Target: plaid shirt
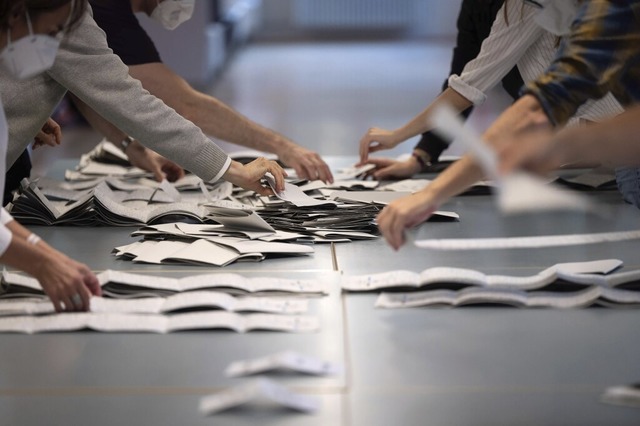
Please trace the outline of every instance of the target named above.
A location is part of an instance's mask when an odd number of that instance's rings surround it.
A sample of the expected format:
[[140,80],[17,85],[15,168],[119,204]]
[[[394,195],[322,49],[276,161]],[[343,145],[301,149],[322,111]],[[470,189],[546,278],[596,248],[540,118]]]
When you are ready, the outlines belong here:
[[599,99],[610,91],[624,106],[640,101],[640,0],[587,0],[581,7],[572,25],[571,34],[565,38],[554,61],[543,75],[527,85],[523,93],[535,96],[554,125],[561,125],[567,122],[581,104],[590,99]]

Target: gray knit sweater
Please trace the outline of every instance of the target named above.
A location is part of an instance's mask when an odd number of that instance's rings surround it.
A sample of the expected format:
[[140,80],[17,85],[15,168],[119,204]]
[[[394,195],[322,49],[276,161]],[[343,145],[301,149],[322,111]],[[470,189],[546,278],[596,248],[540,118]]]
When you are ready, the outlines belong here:
[[140,82],[128,76],[128,67],[108,48],[105,33],[97,26],[89,10],[78,28],[64,38],[53,66],[47,73],[25,81],[17,81],[0,72],[0,97],[3,101],[9,129],[9,145],[7,151],[7,170],[33,139],[68,89],[105,118],[149,148],[172,160],[207,181],[222,176],[229,164],[228,156],[198,128],[143,88]]

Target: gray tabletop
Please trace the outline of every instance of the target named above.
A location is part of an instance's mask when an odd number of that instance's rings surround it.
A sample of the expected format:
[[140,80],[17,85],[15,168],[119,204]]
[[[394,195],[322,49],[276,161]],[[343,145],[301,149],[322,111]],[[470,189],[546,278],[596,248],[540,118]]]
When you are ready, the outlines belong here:
[[[517,275],[532,274],[559,262],[615,258],[625,261],[624,270],[640,268],[636,241],[560,248],[458,252],[441,252],[408,246],[395,253],[381,240],[318,246],[313,257],[290,259],[271,259],[258,263],[238,263],[225,268],[140,265],[114,259],[109,253],[114,246],[129,243],[131,228],[40,228],[34,229],[52,244],[98,271],[108,268],[170,276],[212,272],[237,272],[247,276],[314,277],[326,280],[333,290],[329,296],[313,299],[310,305],[321,321],[321,331],[310,334],[288,334],[264,332],[241,334],[224,331],[187,332],[164,335],[129,333],[104,334],[88,332],[1,336],[0,352],[0,425],[79,424],[109,425],[114,424],[166,425],[185,424],[371,425],[410,424],[460,425],[495,424],[567,425],[640,424],[640,410],[601,404],[598,399],[605,387],[640,380],[640,336],[638,311],[596,308],[569,310],[494,308],[380,310],[373,307],[376,294],[340,294],[337,289],[340,275],[354,275],[400,269],[419,271],[434,266],[454,266],[478,269],[484,272]],[[284,350],[293,349],[345,365],[344,374],[321,378],[280,373],[271,377],[302,393],[320,398],[323,407],[313,416],[270,407],[248,406],[205,418],[197,410],[198,398],[247,379],[226,379],[222,373],[229,362]],[[607,206],[606,215],[556,214],[503,218],[496,212],[491,196],[457,197],[441,208],[459,212],[460,223],[425,223],[412,232],[415,238],[475,237],[605,232],[638,228],[639,211],[621,202],[616,191],[588,195]]]

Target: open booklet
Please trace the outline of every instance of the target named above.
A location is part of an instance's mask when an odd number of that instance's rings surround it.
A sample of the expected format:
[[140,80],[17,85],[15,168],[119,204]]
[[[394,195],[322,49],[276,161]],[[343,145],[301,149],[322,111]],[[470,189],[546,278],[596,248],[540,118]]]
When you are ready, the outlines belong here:
[[239,332],[245,332],[253,330],[266,330],[290,332],[313,332],[319,330],[319,322],[318,317],[269,314],[252,314],[242,315],[235,313],[220,311],[212,312],[198,312],[169,315],[142,314],[100,313],[70,313],[36,316],[9,316],[0,318],[0,332],[11,332],[31,334],[45,332],[73,331],[84,329],[106,332],[139,332],[166,333],[185,330],[218,329],[228,329]]
[[[96,274],[104,293],[112,297],[139,297],[147,295],[156,295],[165,296],[176,293],[207,289],[234,290],[249,293],[273,292],[294,293],[328,294],[329,290],[328,285],[318,280],[310,280],[264,277],[248,278],[238,274],[216,273],[193,275],[181,278],[171,278],[159,276],[129,273],[112,270],[107,270]],[[34,278],[20,274],[4,271],[2,275],[2,285],[5,293],[43,293],[38,281]]]
[[[259,312],[285,314],[304,313],[308,310],[308,301],[299,298],[249,297],[235,297],[227,293],[211,291],[192,291],[172,295],[165,297],[147,297],[132,299],[117,299],[102,297],[92,297],[90,303],[92,313],[127,313],[162,314],[190,310],[220,309],[232,312]],[[51,314],[55,312],[53,304],[47,299],[16,298],[14,299],[0,300],[0,316],[15,315],[34,315]]]
[[456,290],[470,286],[520,290],[540,289],[560,280],[566,283],[572,283],[580,285],[618,285],[624,282],[634,281],[640,278],[640,270],[611,276],[595,275],[599,274],[608,274],[622,266],[623,261],[615,259],[606,259],[587,262],[561,263],[552,266],[532,276],[519,276],[487,275],[481,272],[470,269],[446,267],[436,267],[427,269],[419,273],[401,270],[361,276],[346,276],[342,278],[342,289],[349,291],[371,291],[388,288],[416,288],[427,287],[437,289],[449,289]]
[[[533,308],[580,308],[595,305],[610,307],[640,307],[640,291],[629,290],[592,285],[577,291],[531,291],[501,288],[475,287],[470,287],[459,290],[432,290],[408,293],[381,293],[376,301],[375,306],[382,308],[402,308],[435,306],[500,305]],[[636,279],[640,278],[640,274],[635,273]]]

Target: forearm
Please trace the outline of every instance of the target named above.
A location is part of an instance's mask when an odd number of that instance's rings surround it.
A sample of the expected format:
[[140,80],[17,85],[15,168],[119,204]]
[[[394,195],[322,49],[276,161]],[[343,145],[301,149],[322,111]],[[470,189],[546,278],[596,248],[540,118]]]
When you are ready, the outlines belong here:
[[79,111],[93,128],[102,134],[106,139],[119,146],[119,144],[127,135],[127,134],[105,119],[93,109],[73,94],[69,94]]
[[448,200],[448,199],[461,193],[476,182],[482,179],[484,175],[481,169],[475,162],[471,156],[465,155],[463,158],[453,164],[444,171],[434,180],[422,190],[418,194],[434,206],[439,206]]
[[568,128],[556,134],[552,141],[552,148],[556,153],[562,164],[573,163],[577,161],[592,163],[599,162],[613,167],[630,166],[640,165],[640,142],[637,137],[640,130],[640,107],[636,107],[602,124],[596,124],[589,126]]
[[433,126],[430,122],[429,118],[434,111],[439,107],[443,105],[450,105],[456,111],[461,112],[473,105],[470,101],[451,88],[447,88],[426,108],[419,114],[406,124],[395,131],[396,134],[402,142],[410,138],[433,129]]

